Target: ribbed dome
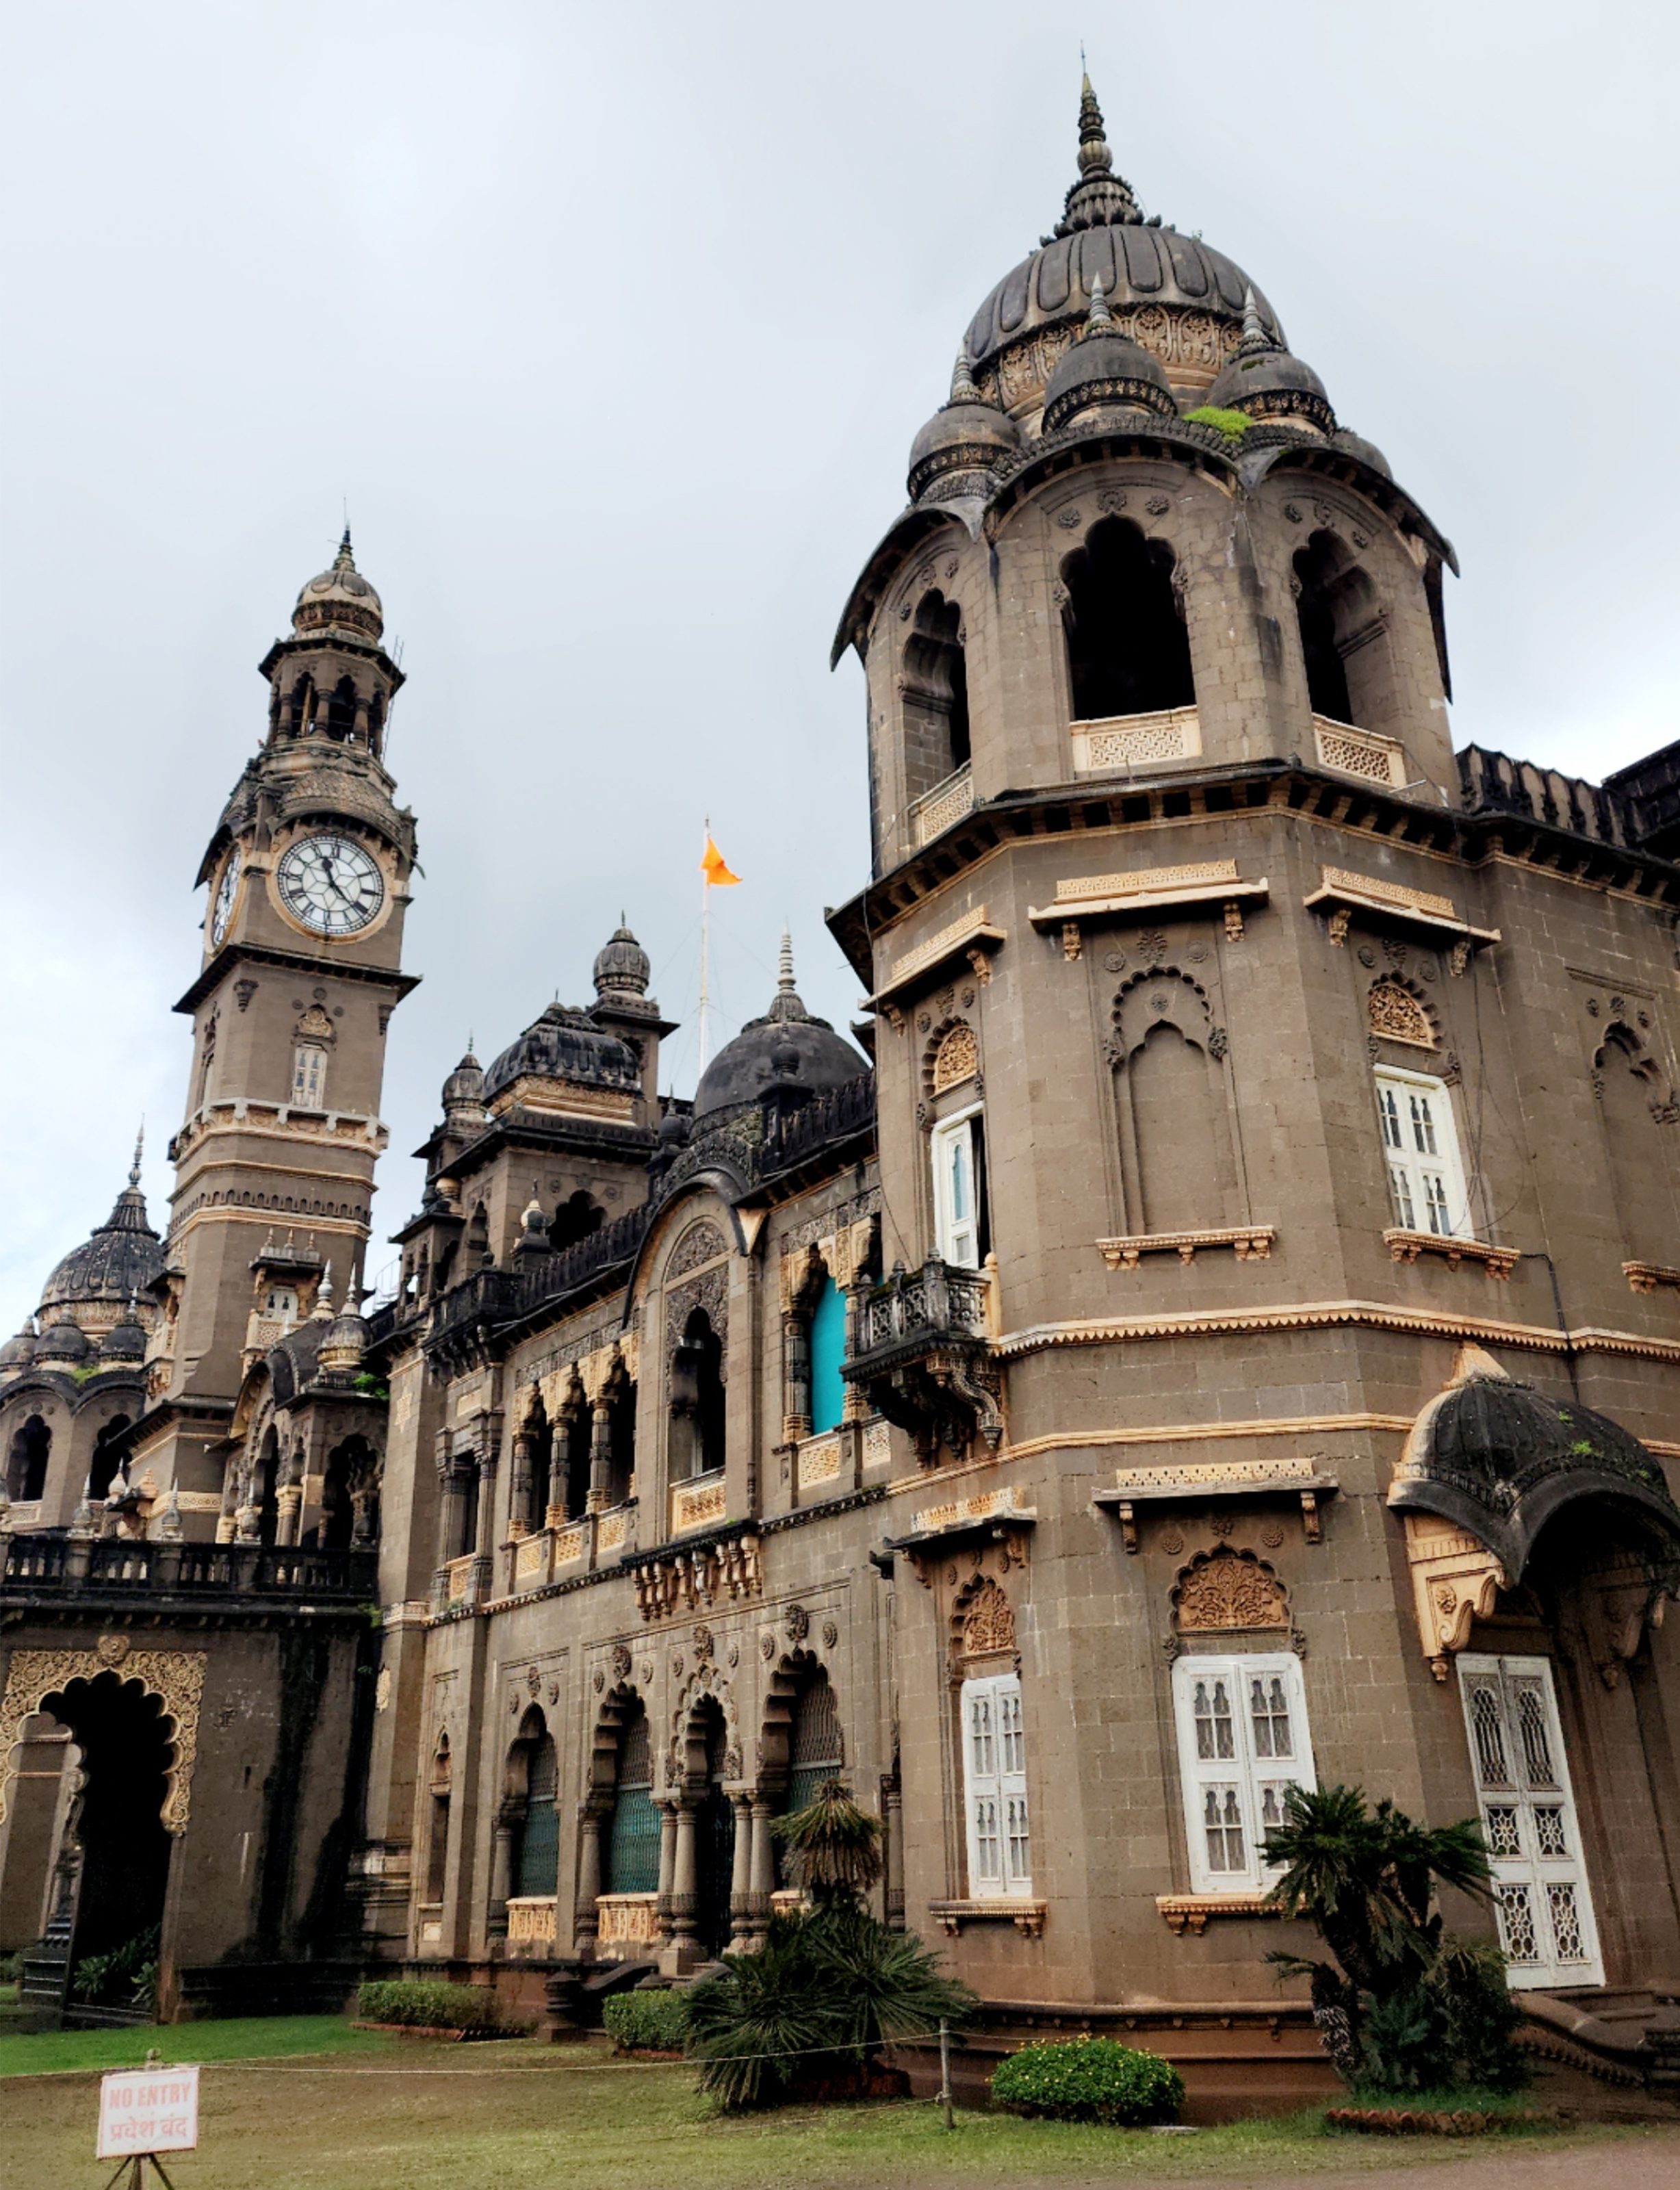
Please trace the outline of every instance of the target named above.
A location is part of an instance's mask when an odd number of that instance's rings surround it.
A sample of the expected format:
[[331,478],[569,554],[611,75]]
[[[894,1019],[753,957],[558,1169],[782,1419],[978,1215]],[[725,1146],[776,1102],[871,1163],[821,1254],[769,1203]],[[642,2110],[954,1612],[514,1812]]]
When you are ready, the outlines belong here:
[[0,1347],[0,1375],[12,1374],[27,1367],[35,1359],[38,1344],[31,1324],[27,1319],[21,1330]]
[[994,404],[983,400],[972,378],[971,362],[965,350],[956,360],[949,400],[917,434],[911,453],[907,485],[912,501],[928,494],[937,499],[962,491],[963,476],[984,470],[1019,449],[1021,436],[1018,424]]
[[698,1081],[693,1114],[696,1121],[781,1089],[812,1094],[854,1081],[868,1071],[867,1061],[825,1021],[810,1015],[795,990],[791,944],[784,934],[777,992],[765,1016],[750,1022],[712,1061]]
[[1114,173],[1100,111],[1087,79],[1080,111],[1079,179],[1070,190],[1056,233],[1002,280],[981,306],[968,329],[966,345],[980,391],[1018,417],[1030,417],[1041,405],[1047,382],[1087,315],[1094,285],[1100,281],[1120,326],[1160,360],[1173,388],[1195,398],[1210,385],[1240,337],[1245,298],[1252,292],[1274,330],[1275,318],[1242,269],[1199,240],[1144,220],[1129,185]]
[[650,957],[621,917],[620,926],[598,955],[593,965],[593,980],[598,996],[644,996],[651,973]]
[[468,1049],[452,1072],[446,1079],[441,1088],[441,1100],[446,1113],[465,1109],[476,1111],[482,1109],[485,1084],[484,1072],[473,1052],[469,1042]]
[[376,590],[355,569],[348,525],[331,568],[309,579],[300,591],[292,618],[293,629],[300,633],[338,627],[377,641],[383,634],[383,607]]
[[497,1057],[485,1075],[483,1096],[487,1105],[522,1076],[538,1076],[630,1092],[639,1092],[641,1085],[639,1062],[626,1043],[603,1030],[585,1013],[555,1004],[550,1006],[515,1042]]
[[1244,410],[1256,422],[1284,418],[1307,421],[1327,434],[1334,430],[1335,418],[1323,384],[1313,369],[1294,356],[1264,326],[1251,294],[1246,302],[1244,334],[1234,354],[1211,387],[1206,401],[1212,406]]
[[162,1269],[165,1252],[158,1235],[149,1224],[145,1198],[139,1185],[140,1152],[138,1144],[128,1181],[105,1223],[59,1262],[44,1285],[38,1302],[44,1322],[50,1309],[114,1302],[125,1304],[133,1296],[145,1294]]
[[48,1326],[37,1344],[35,1359],[37,1365],[46,1365],[61,1362],[78,1365],[89,1359],[94,1350],[92,1342],[71,1318],[65,1314]]
[[1043,427],[1047,433],[1059,431],[1082,414],[1100,406],[1117,406],[1177,417],[1178,409],[1162,366],[1149,351],[1119,331],[1113,321],[1100,281],[1094,285],[1086,329],[1059,363],[1046,389]]
[[147,1335],[143,1326],[135,1319],[131,1302],[129,1313],[105,1335],[99,1351],[102,1360],[139,1362],[144,1359],[147,1345]]

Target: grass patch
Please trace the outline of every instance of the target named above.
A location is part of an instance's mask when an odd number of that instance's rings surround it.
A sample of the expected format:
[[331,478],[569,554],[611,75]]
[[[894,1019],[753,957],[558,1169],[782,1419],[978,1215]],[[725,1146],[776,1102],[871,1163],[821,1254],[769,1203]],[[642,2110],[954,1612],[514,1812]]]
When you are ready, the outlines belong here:
[[357,2030],[333,2015],[228,2019],[161,2027],[57,2031],[0,2036],[0,2078],[81,2071],[97,2072],[143,2065],[148,2049],[156,2047],[167,2062],[226,2062],[304,2055],[389,2053],[405,2042]]
[[[1440,2138],[1358,2139],[1326,2133],[1320,2111],[1173,2137],[965,2112],[949,2136],[928,2102],[792,2107],[749,2117],[725,2117],[697,2095],[693,2068],[608,2062],[595,2047],[514,2041],[491,2050],[390,2040],[384,2059],[229,2061],[203,2078],[201,2153],[190,2165],[223,2190],[872,2190],[905,2183],[1002,2186],[1215,2181],[1259,2186],[1382,2170],[1477,2150]],[[38,2190],[87,2190],[94,2096],[86,2080],[68,2079],[12,2087],[7,2095],[6,2177]],[[1524,2160],[1567,2153],[1572,2176],[1547,2171],[1546,2183],[1586,2179],[1606,2156],[1601,2137],[1680,2156],[1680,2135],[1663,2129],[1525,2138]],[[183,2042],[235,2027],[205,2023],[179,2033]],[[168,2051],[196,2057],[167,2032]]]

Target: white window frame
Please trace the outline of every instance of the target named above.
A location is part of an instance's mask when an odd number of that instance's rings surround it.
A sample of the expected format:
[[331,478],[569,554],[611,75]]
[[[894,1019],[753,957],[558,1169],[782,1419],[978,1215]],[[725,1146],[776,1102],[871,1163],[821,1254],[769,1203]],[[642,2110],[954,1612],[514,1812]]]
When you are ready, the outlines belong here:
[[[976,1104],[939,1121],[933,1129],[930,1141],[936,1251],[951,1266],[979,1268],[979,1215],[985,1183],[979,1177],[980,1152],[973,1128],[983,1115],[984,1104]],[[958,1166],[966,1163],[969,1206],[967,1216],[958,1214]]]
[[1025,1773],[1025,1722],[1019,1676],[1011,1673],[966,1678],[960,1691],[960,1720],[969,1898],[977,1900],[1022,1898],[1031,1896],[1030,1816]]
[[[1268,1809],[1281,1821],[1281,1791],[1291,1783],[1310,1790],[1316,1782],[1301,1662],[1293,1652],[1237,1655],[1186,1654],[1173,1667],[1173,1698],[1192,1888],[1201,1894],[1257,1894],[1269,1886],[1279,1875],[1278,1867],[1262,1863],[1258,1845],[1270,1829]],[[1280,1683],[1288,1712],[1291,1756],[1286,1759],[1260,1754],[1267,1738],[1257,1735],[1249,1683],[1263,1682],[1269,1702],[1273,1682]],[[1240,1839],[1242,1862],[1217,1868],[1209,1844],[1207,1803],[1211,1793]],[[1217,1720],[1206,1714],[1206,1743],[1198,1741],[1197,1687],[1212,1694],[1221,1682],[1230,1710],[1223,1717],[1231,1750],[1224,1756]],[[1212,1756],[1200,1754],[1203,1745],[1216,1749]]]
[[291,1103],[300,1107],[312,1109],[323,1108],[327,1062],[326,1048],[316,1042],[299,1043],[294,1049]]
[[1394,1225],[1403,1229],[1445,1237],[1474,1237],[1450,1091],[1440,1077],[1384,1066],[1375,1072],[1380,1143]]

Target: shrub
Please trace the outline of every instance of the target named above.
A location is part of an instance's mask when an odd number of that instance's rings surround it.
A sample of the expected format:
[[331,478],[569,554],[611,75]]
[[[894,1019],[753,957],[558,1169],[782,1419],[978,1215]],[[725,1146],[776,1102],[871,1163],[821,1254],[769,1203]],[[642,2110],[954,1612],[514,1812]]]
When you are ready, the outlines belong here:
[[154,1926],[106,1955],[85,1958],[76,1965],[71,1979],[71,1996],[81,2003],[148,2011],[155,2006],[160,1929]]
[[1183,2103],[1183,2085],[1178,2071],[1160,2056],[1122,2046],[1110,2039],[1095,2038],[1027,2045],[1002,2062],[993,2075],[990,2086],[993,2101],[1009,2112],[1035,2117],[1123,2127],[1172,2120]]
[[629,1991],[609,1997],[604,2008],[604,2026],[621,2049],[681,2052],[686,2045],[689,2024],[687,2000],[683,1992],[673,1989]]
[[384,2024],[448,2029],[480,2029],[501,2026],[502,2019],[494,1996],[487,1988],[434,1981],[382,1980],[362,1983],[357,1995],[356,2013],[359,2019]]
[[1254,423],[1249,415],[1240,410],[1202,405],[1186,414],[1188,422],[1212,427],[1229,439],[1240,439]]

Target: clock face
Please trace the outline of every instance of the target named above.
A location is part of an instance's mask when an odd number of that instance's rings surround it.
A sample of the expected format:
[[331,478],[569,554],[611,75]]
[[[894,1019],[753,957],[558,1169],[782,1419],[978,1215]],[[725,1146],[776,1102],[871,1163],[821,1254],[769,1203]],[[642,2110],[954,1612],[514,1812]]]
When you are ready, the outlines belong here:
[[377,863],[365,848],[347,837],[334,833],[308,835],[292,844],[278,864],[276,881],[280,899],[288,912],[308,928],[324,936],[346,936],[364,930],[379,912],[384,898],[384,882]]
[[229,927],[242,871],[242,854],[240,847],[236,845],[225,863],[216,893],[212,912],[211,937],[213,945],[219,946],[224,939]]

